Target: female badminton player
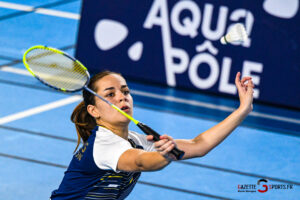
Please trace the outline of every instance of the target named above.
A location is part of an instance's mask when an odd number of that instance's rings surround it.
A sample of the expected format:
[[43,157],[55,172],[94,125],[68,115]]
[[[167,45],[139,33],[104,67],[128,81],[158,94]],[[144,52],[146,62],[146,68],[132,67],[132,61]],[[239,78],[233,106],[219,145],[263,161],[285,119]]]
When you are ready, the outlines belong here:
[[[192,139],[174,139],[167,135],[162,135],[159,141],[153,142],[153,136],[147,136],[130,131],[128,128],[130,120],[122,115],[106,103],[83,89],[83,100],[74,110],[70,118],[75,124],[78,136],[78,141],[75,153],[60,185],[58,189],[53,191],[51,197],[52,200],[81,199],[124,199],[129,195],[143,171],[154,171],[162,169],[177,158],[170,153],[175,146],[179,149],[185,152],[183,159],[185,159],[204,156],[226,138],[243,120],[252,111],[253,89],[254,86],[251,77],[245,77],[241,80],[240,73],[237,73],[235,81],[239,96],[240,102],[240,106],[223,121]],[[130,91],[125,80],[120,74],[108,71],[105,71],[92,77],[89,83],[88,87],[121,109],[129,115],[133,115],[133,100],[131,96]],[[83,141],[83,146],[76,152],[81,140]]]

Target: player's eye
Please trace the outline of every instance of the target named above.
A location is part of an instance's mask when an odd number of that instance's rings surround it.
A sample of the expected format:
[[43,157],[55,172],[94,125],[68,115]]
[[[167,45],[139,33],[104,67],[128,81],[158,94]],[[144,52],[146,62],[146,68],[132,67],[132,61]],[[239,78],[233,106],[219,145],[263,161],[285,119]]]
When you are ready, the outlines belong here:
[[109,93],[104,96],[109,97],[113,97],[114,95],[114,93],[112,92]]
[[130,94],[130,91],[128,90],[126,90],[122,92],[124,93],[122,94],[126,95]]

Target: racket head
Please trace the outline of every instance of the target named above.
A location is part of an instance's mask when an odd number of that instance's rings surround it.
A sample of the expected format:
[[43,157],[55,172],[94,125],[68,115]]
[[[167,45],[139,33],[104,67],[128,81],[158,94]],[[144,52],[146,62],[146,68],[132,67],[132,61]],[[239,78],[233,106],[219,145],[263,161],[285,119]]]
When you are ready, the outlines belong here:
[[89,73],[86,67],[76,59],[64,52],[54,48],[41,45],[37,45],[30,48],[24,53],[23,58],[23,62],[28,71],[36,78],[41,82],[46,85],[57,90],[65,92],[76,92],[81,90],[89,83],[90,77]]

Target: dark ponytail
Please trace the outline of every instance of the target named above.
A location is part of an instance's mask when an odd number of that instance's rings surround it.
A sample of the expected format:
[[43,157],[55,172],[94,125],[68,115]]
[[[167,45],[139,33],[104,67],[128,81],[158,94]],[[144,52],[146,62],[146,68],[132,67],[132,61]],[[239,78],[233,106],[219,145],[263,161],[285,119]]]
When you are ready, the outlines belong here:
[[71,116],[71,120],[75,125],[78,139],[77,140],[77,145],[74,151],[75,153],[81,141],[81,138],[85,143],[91,134],[91,132],[97,124],[96,125],[96,121],[87,111],[87,109],[83,100],[82,102],[77,105],[73,112]]
[[[77,149],[81,141],[86,142],[97,124],[96,119],[89,114],[87,110],[87,106],[90,105],[95,105],[95,96],[89,92],[85,90],[83,90],[83,98],[84,100],[77,105],[73,112],[71,116],[71,120],[75,125],[77,133],[78,140],[77,141],[77,145],[74,152],[76,152]],[[91,78],[88,87],[92,90],[96,92],[97,92],[96,82],[105,76],[112,74],[116,74],[121,76],[121,74],[114,72],[108,71],[104,71],[97,74]]]

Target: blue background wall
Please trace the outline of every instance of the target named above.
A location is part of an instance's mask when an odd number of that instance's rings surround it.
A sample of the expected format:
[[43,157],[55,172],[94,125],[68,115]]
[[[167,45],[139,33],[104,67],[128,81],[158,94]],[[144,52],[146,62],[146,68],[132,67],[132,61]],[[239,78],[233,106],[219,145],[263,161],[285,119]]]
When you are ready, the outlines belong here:
[[[299,2],[280,3],[279,1],[201,1],[168,1],[164,0],[144,1],[133,0],[127,1],[116,0],[113,4],[106,0],[99,1],[95,0],[83,1],[82,16],[79,31],[76,56],[81,61],[92,71],[97,71],[108,68],[120,72],[128,78],[136,79],[153,82],[174,87],[186,88],[231,96],[237,94],[234,84],[235,74],[240,70],[244,76],[251,75],[256,86],[255,97],[259,101],[300,108],[300,88],[298,82],[300,78],[300,25]],[[242,45],[223,45],[218,41],[227,31],[230,26],[238,22],[244,24],[250,38],[249,43]],[[129,56],[130,49],[140,56],[133,58]],[[204,44],[210,44],[211,48],[197,49]],[[97,38],[106,38],[106,40],[97,42]]]

